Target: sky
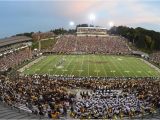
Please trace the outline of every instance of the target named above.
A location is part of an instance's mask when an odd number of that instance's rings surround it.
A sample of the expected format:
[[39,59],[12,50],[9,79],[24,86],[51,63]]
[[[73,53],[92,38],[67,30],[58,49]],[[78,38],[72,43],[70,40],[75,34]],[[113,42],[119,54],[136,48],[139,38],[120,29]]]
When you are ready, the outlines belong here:
[[[108,28],[109,29],[108,23],[112,21],[116,27],[122,25],[132,27],[142,27],[147,29],[154,30],[160,32],[160,0],[48,0],[0,0],[0,38],[8,37],[18,33],[29,32],[35,32],[40,31],[44,32],[53,29],[61,27],[68,28],[66,29],[73,28],[69,24],[70,21],[74,21],[76,25],[77,24],[87,23],[90,24],[93,22],[95,26],[96,25]],[[89,20],[89,16],[92,12],[96,17],[94,21]]]

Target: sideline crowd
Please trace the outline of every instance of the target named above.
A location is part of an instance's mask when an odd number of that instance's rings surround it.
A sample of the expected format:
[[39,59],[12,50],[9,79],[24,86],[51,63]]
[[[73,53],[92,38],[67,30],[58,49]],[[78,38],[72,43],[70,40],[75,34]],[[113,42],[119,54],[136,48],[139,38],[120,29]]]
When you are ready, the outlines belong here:
[[[128,117],[132,117],[138,115],[143,115],[148,113],[150,114],[156,112],[156,110],[160,108],[160,80],[149,80],[144,78],[143,80],[137,80],[133,79],[127,80],[95,80],[56,80],[45,75],[41,76],[37,75],[31,76],[24,76],[17,79],[13,80],[4,76],[0,78],[0,100],[6,103],[11,106],[16,107],[16,106],[25,105],[27,109],[31,110],[35,114],[41,115],[50,118],[58,118],[62,117],[81,118],[112,118],[119,117],[117,118]],[[78,90],[84,90],[84,92],[80,92],[80,96],[78,93],[73,93],[73,91]]]

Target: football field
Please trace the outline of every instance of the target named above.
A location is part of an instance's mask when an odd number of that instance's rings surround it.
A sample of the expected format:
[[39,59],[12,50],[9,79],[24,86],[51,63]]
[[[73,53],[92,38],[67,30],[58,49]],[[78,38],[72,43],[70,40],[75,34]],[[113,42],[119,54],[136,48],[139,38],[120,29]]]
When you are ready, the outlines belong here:
[[86,76],[105,77],[158,77],[160,76],[160,72],[157,70],[152,66],[143,61],[142,59],[134,57],[126,56],[103,55],[102,55],[50,55],[52,56],[47,56],[41,60],[30,67],[24,70],[23,74],[42,74],[57,75],[61,75],[68,76],[73,75],[79,77]]

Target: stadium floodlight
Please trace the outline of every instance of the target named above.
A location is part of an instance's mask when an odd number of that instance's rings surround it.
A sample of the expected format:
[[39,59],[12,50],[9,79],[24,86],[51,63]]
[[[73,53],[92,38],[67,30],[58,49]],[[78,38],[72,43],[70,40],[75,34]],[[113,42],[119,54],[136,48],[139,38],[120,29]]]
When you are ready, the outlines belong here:
[[89,18],[93,25],[93,21],[94,22],[96,18],[95,14],[91,13],[89,16]]
[[69,24],[70,26],[74,26],[76,24],[72,21],[70,21]]
[[111,27],[115,26],[114,25],[114,22],[112,21],[111,21],[107,24]]
[[89,17],[90,20],[93,21],[94,21],[96,17],[95,16],[92,12]]

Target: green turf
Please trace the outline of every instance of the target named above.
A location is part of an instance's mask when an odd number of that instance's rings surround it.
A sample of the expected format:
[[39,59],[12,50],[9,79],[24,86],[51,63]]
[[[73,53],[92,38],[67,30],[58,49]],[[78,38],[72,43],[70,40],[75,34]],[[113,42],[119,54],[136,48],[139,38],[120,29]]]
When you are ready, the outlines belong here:
[[149,65],[144,62],[139,58],[125,56],[101,55],[50,55],[52,56],[48,56],[45,58],[24,71],[25,74],[43,74],[58,75],[62,75],[69,76],[67,75],[84,76],[92,76],[111,77],[155,77],[160,76],[160,73]]
[[[57,40],[53,38],[47,38],[46,40],[42,40],[41,43],[41,49],[46,49],[50,47],[54,47],[53,46],[56,42]],[[33,41],[32,45],[32,49],[38,48],[39,43],[37,42],[39,41]]]

